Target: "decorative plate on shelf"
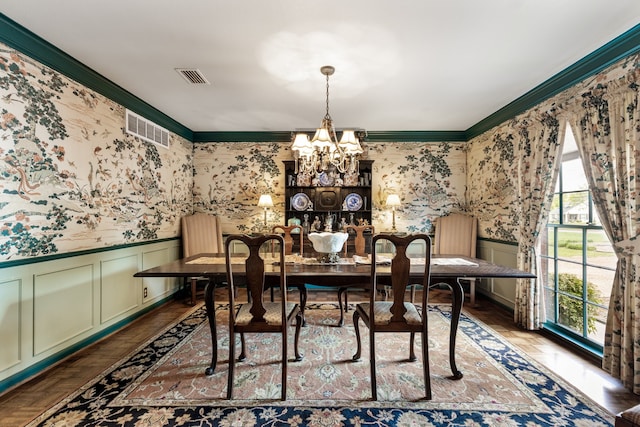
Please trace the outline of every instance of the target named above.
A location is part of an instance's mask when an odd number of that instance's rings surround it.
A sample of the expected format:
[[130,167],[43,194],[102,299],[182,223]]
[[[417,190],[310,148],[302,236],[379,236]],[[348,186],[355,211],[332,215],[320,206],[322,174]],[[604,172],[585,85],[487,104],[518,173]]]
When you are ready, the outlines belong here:
[[308,209],[310,205],[311,202],[308,196],[304,193],[298,193],[291,197],[291,204],[292,208],[299,211],[303,211]]
[[345,198],[345,204],[347,208],[348,211],[357,211],[362,208],[363,204],[363,200],[361,196],[359,194],[355,193],[349,193]]
[[333,185],[334,181],[334,177],[326,172],[322,172],[318,177],[318,181],[320,185],[325,186],[329,186]]

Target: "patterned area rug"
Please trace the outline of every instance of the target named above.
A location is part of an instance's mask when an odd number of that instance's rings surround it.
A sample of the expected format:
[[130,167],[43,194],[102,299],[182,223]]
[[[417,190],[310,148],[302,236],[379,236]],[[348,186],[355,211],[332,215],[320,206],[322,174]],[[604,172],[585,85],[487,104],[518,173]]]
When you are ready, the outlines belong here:
[[[418,337],[416,344],[418,362],[409,362],[408,334],[378,334],[376,339],[378,402],[371,401],[367,329],[361,324],[363,335],[363,359],[357,362],[350,361],[357,345],[350,314],[344,327],[335,326],[339,315],[336,304],[310,304],[307,314],[307,326],[302,329],[300,346],[304,361],[288,363],[287,401],[280,401],[281,352],[278,334],[247,334],[248,359],[235,365],[234,400],[226,400],[229,337],[227,326],[228,306],[221,305],[217,308],[219,356],[217,371],[210,377],[203,374],[211,361],[210,334],[204,308],[199,307],[72,395],[34,420],[30,425],[63,426],[111,425],[116,426],[316,426],[320,427],[363,426],[612,426],[613,416],[568,384],[528,358],[479,321],[463,315],[458,333],[457,362],[465,377],[452,381],[448,357],[450,306],[429,306],[429,343],[433,400],[423,401],[424,387]],[[293,327],[288,344],[289,357],[293,357]]]

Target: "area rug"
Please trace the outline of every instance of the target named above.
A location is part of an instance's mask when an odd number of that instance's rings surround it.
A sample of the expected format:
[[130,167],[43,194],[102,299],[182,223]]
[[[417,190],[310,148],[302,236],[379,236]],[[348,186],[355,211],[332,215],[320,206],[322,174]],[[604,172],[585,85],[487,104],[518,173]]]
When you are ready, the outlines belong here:
[[[205,375],[211,356],[211,338],[204,308],[199,307],[32,422],[30,426],[258,426],[470,426],[612,426],[613,416],[577,390],[512,346],[480,321],[462,314],[456,350],[458,367],[465,375],[459,380],[452,380],[448,357],[450,305],[432,305],[428,309],[432,400],[426,402],[418,338],[416,344],[418,362],[409,362],[408,334],[378,334],[376,340],[378,401],[371,401],[367,329],[363,325],[363,358],[356,362],[351,360],[356,348],[355,335],[350,315],[343,327],[336,327],[339,314],[336,304],[310,304],[306,313],[307,326],[302,329],[300,343],[303,361],[288,363],[287,401],[280,401],[281,351],[279,334],[247,334],[248,360],[236,364],[233,400],[226,400],[229,337],[226,325],[229,307],[221,304],[217,307],[219,359],[215,374]],[[288,342],[289,356],[293,357],[293,327]]]

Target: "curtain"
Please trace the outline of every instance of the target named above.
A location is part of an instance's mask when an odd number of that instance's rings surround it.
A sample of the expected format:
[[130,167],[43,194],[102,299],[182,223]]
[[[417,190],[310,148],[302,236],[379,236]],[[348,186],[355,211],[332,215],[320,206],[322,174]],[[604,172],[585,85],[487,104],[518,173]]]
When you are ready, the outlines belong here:
[[635,313],[640,305],[640,237],[640,215],[638,211],[640,192],[640,115],[638,109],[638,85],[622,79],[617,82],[610,82],[606,85],[599,85],[582,95],[579,108],[572,108],[570,119],[598,215],[605,231],[614,246],[618,258],[609,307],[605,335],[603,366],[613,377],[621,379],[624,385],[635,393],[640,394],[640,325]]
[[[514,153],[517,160],[517,187],[519,191],[518,204],[520,210],[519,233],[520,234],[517,257],[517,268],[526,271],[537,272],[539,263],[535,252],[535,248],[540,234],[545,228],[553,196],[561,159],[565,122],[561,124],[553,112],[535,113],[517,122],[518,134],[514,148]],[[526,329],[539,329],[545,320],[543,279],[539,277],[535,279],[517,279],[514,312],[514,322]]]

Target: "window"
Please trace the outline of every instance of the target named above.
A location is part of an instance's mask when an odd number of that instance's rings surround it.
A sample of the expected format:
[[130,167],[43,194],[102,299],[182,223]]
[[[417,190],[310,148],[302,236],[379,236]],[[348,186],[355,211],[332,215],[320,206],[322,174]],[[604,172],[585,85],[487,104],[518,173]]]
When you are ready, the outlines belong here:
[[545,235],[541,237],[540,252],[542,258],[540,276],[545,282],[546,328],[567,337],[593,351],[601,354],[604,341],[604,332],[608,307],[617,259],[611,244],[602,227],[594,207],[591,195],[571,128],[567,126],[564,143],[561,167],[550,212]]

